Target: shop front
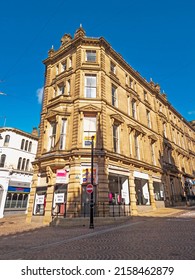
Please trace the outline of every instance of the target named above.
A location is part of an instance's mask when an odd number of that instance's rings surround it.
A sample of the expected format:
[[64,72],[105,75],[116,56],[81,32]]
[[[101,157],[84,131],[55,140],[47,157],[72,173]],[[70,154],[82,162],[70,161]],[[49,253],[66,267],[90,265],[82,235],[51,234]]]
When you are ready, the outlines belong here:
[[54,216],[65,216],[66,212],[66,207],[67,195],[67,191],[68,185],[66,184],[56,184],[54,190],[53,207],[53,212],[52,210]]
[[33,215],[38,215],[43,216],[45,212],[46,200],[47,191],[47,187],[46,186],[44,187],[37,187],[35,196],[34,207]]
[[135,183],[135,189],[136,195],[137,205],[146,205],[144,206],[150,205],[150,198],[148,182],[149,178],[148,174],[140,172],[134,171]]
[[4,212],[17,211],[21,211],[25,212],[27,208],[29,194],[30,192],[30,187],[24,187],[8,186],[6,199],[5,203]]

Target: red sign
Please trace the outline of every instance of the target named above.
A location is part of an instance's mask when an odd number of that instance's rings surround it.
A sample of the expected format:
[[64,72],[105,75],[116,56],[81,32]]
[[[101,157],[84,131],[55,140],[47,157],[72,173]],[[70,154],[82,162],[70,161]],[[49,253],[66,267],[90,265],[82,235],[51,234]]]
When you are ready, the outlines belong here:
[[93,191],[93,185],[92,184],[88,184],[86,188],[87,193],[91,194]]

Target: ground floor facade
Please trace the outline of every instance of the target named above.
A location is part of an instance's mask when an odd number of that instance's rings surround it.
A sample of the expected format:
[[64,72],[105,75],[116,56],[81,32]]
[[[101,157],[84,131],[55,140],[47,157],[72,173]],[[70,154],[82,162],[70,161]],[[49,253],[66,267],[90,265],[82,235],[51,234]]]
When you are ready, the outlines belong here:
[[6,215],[13,214],[20,214],[27,213],[28,201],[30,193],[30,189],[31,185],[32,175],[19,173],[10,171],[11,170],[3,169],[0,172],[0,218],[1,218]]
[[[103,217],[112,216],[137,215],[140,210],[143,211],[149,208],[154,210],[159,207],[173,206],[180,203],[182,199],[175,199],[184,196],[182,181],[180,177],[175,174],[163,174],[158,170],[153,170],[122,162],[113,160],[107,157],[95,156],[93,167],[93,197],[94,215]],[[27,221],[30,222],[37,216],[43,216],[43,222],[47,224],[51,222],[53,217],[57,215],[65,218],[82,217],[89,215],[91,199],[91,195],[87,191],[87,187],[91,182],[91,157],[72,157],[62,167],[62,164],[54,164],[47,162],[35,166],[33,179],[29,202],[27,217]]]

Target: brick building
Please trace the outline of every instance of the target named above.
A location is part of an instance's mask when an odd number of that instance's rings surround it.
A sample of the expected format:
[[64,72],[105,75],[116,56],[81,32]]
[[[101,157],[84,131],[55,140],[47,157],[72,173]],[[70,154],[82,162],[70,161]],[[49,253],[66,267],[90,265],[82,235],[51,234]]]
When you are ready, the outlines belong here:
[[59,214],[69,217],[82,215],[89,200],[89,196],[86,192],[86,185],[91,182],[91,137],[94,136],[93,172],[94,198],[96,213],[109,215],[112,206],[123,207],[124,213],[136,215],[138,211],[169,205],[176,205],[182,203],[185,181],[193,182],[195,174],[195,145],[195,131],[192,125],[183,118],[168,101],[166,95],[160,91],[160,86],[152,81],[148,82],[123,59],[110,45],[103,37],[97,38],[88,38],[81,26],[75,33],[73,39],[68,33],[61,38],[61,47],[57,50],[51,49],[48,53],[48,58],[44,60],[45,68],[45,82],[43,104],[41,115],[40,132],[37,155],[33,164],[34,172],[27,218],[29,222],[38,215],[42,215],[44,224],[50,222],[57,205]]

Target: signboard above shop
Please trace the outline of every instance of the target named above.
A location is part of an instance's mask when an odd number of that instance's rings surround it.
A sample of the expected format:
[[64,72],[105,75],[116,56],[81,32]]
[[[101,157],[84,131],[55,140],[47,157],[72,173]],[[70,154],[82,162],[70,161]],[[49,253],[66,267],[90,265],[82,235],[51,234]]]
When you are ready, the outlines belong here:
[[63,184],[67,184],[68,182],[68,171],[64,169],[60,169],[56,170],[56,183]]

